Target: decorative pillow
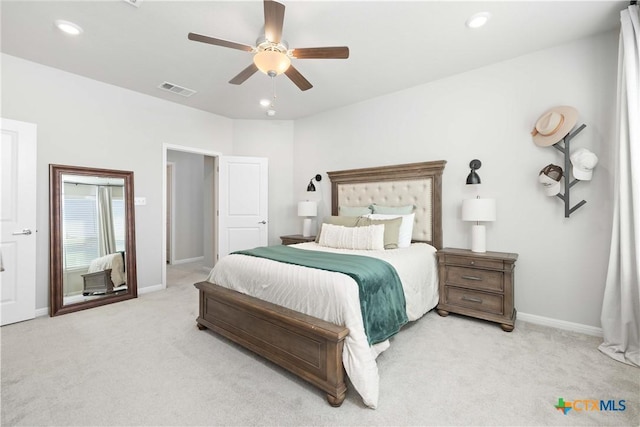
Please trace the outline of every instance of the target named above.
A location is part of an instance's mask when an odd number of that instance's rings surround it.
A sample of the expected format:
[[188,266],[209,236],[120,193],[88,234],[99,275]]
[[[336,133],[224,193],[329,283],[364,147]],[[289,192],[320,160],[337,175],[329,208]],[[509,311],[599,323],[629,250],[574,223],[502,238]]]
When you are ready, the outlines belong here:
[[366,217],[359,217],[357,224],[358,227],[362,226],[377,225],[384,224],[384,249],[394,249],[398,248],[398,242],[400,227],[402,223],[402,218],[398,217],[394,219],[382,220],[373,219]]
[[415,206],[413,205],[399,206],[385,206],[374,204],[369,206],[371,209],[373,214],[394,214],[401,215],[410,214],[414,212]]
[[368,206],[353,207],[349,206],[344,206],[340,205],[338,209],[338,214],[341,216],[359,216],[369,214],[373,213],[372,212],[371,208]]
[[415,213],[405,215],[381,214],[374,214],[366,215],[366,217],[373,219],[387,219],[402,218],[402,222],[400,226],[399,234],[398,239],[398,247],[401,248],[409,247],[411,243],[414,221]]
[[323,246],[342,249],[375,250],[384,250],[384,225],[374,225],[359,227],[346,227],[338,225],[326,224],[325,222],[322,227],[319,244]]
[[[328,224],[337,225],[341,225],[347,227],[353,227],[357,226],[359,218],[358,216],[328,216],[323,219],[323,223]],[[316,237],[315,242],[318,243],[320,239],[322,233],[322,229],[321,227]]]

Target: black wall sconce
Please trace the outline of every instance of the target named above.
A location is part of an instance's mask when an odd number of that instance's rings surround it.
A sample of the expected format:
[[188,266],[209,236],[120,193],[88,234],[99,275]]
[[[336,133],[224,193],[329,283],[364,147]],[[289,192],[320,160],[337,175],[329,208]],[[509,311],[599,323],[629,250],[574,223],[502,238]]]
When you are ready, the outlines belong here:
[[466,180],[466,184],[480,184],[481,182],[479,175],[476,172],[476,170],[480,169],[481,165],[482,165],[480,160],[476,159],[475,159],[470,162],[469,166],[470,166],[471,170]]
[[316,188],[313,182],[315,178],[315,181],[320,182],[322,178],[320,174],[316,174],[310,181],[307,187],[307,192],[315,192],[316,190]]

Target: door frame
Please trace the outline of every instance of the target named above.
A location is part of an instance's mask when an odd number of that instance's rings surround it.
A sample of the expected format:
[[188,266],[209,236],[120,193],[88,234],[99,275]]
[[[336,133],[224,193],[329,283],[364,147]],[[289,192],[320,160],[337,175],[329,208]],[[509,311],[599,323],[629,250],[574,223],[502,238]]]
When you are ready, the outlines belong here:
[[[161,271],[162,289],[166,289],[167,285],[166,276],[167,267],[166,252],[167,251],[166,244],[167,234],[166,236],[167,206],[167,179],[166,175],[168,151],[171,150],[203,155],[216,158],[223,155],[222,153],[195,147],[164,143],[163,142],[162,163],[162,267]],[[172,258],[174,256],[172,252]]]
[[[173,235],[175,227],[175,166],[176,166],[175,162],[166,161],[166,172],[171,171],[171,183],[167,182],[167,190],[165,194],[169,199],[167,202],[167,208],[165,212],[170,215],[170,222],[169,227],[167,230],[168,235],[167,236],[169,243],[168,248],[169,256],[167,260],[165,257],[165,262],[170,265],[174,264],[175,258],[174,240]],[[166,257],[166,250],[165,255]]]

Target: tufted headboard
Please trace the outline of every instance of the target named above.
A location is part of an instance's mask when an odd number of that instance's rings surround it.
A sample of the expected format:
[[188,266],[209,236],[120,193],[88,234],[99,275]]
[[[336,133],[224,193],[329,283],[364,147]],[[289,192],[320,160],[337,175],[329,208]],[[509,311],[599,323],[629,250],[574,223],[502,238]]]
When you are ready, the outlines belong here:
[[442,174],[447,161],[435,161],[328,172],[332,189],[332,215],[338,215],[338,206],[368,206],[373,203],[388,206],[399,206],[411,204],[415,205],[415,221],[412,238],[416,242],[426,242],[438,249],[442,249]]

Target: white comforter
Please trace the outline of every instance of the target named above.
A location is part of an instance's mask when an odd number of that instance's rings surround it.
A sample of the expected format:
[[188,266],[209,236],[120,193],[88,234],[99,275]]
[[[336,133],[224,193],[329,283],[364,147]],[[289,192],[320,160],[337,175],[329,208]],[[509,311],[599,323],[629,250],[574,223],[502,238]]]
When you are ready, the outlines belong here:
[[[207,281],[337,324],[346,326],[350,331],[344,342],[343,362],[347,375],[367,406],[374,408],[378,406],[379,380],[376,357],[390,345],[388,340],[370,347],[364,331],[357,284],[352,278],[344,274],[288,264],[255,257],[235,254],[222,258],[211,271]],[[416,320],[437,305],[438,299],[436,248],[424,243],[412,244],[410,248],[374,251],[363,251],[327,248],[314,243],[303,243],[294,246],[302,249],[364,255],[382,259],[394,266],[401,280],[405,294],[407,315],[410,321]]]

